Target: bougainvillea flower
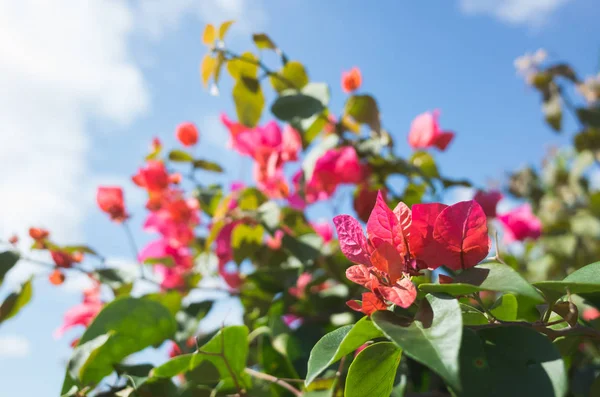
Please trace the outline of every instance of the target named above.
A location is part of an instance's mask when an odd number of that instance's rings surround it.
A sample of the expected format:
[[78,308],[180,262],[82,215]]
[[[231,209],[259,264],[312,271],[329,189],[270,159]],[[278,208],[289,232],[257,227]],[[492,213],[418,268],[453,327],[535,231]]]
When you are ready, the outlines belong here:
[[530,205],[527,203],[503,214],[498,214],[498,219],[503,226],[504,230],[504,240],[506,243],[510,243],[514,241],[522,241],[528,238],[535,239],[539,238],[541,234],[542,228],[541,222],[533,213]]
[[53,261],[57,267],[66,268],[70,268],[76,262],[80,262],[79,258],[75,257],[72,253],[57,249],[57,250],[50,250],[51,257]]
[[83,302],[69,309],[65,314],[63,324],[54,333],[54,337],[57,338],[61,337],[66,331],[78,325],[81,325],[85,327],[89,326],[95,317],[101,310],[103,305],[100,299],[100,284],[96,282],[93,287],[84,291],[84,297]]
[[238,137],[241,133],[250,129],[244,125],[240,123],[235,122],[228,118],[226,114],[222,113],[221,116],[221,120],[228,130],[230,134],[230,139],[228,143],[228,147],[242,154],[249,155],[246,151],[246,147],[237,145],[239,141]]
[[170,347],[168,353],[168,354],[170,358],[173,358],[182,354],[182,353],[181,349],[177,343],[173,342],[170,343]]
[[[375,204],[379,192],[377,189],[373,188],[366,184],[360,184],[357,188],[354,194],[353,207],[359,219],[366,223]],[[387,192],[385,190],[381,190],[384,200],[385,200],[387,196]]]
[[48,238],[50,234],[49,231],[45,229],[33,227],[29,229],[29,234],[31,238],[37,241],[44,240]]
[[149,243],[140,253],[138,260],[142,263],[149,259],[159,260],[164,259],[165,264],[159,262],[153,265],[154,271],[159,275],[161,287],[165,289],[182,288],[185,284],[185,280],[184,275],[192,269],[193,263],[192,257],[188,248],[184,247],[173,247],[166,239],[162,238]]
[[179,141],[185,146],[192,146],[197,143],[199,138],[199,134],[198,130],[194,124],[190,122],[185,122],[178,125],[176,129],[176,136]]
[[186,200],[182,198],[177,198],[172,201],[164,203],[161,208],[149,214],[144,225],[144,231],[159,232],[168,242],[171,246],[178,247],[188,245],[194,238],[194,227],[199,224],[198,204],[195,199]]
[[8,242],[13,245],[16,245],[19,241],[19,237],[17,235],[13,235],[9,237]]
[[100,209],[108,214],[113,221],[118,222],[122,222],[127,219],[128,216],[125,210],[124,197],[122,188],[118,187],[104,187],[100,186],[97,191],[97,203]]
[[455,270],[465,269],[474,266],[486,257],[489,252],[491,242],[487,232],[486,218],[480,205],[474,201],[467,201],[448,206],[438,203],[413,205],[412,210],[401,202],[391,211],[380,192],[367,222],[367,234],[366,238],[358,221],[349,215],[341,215],[334,218],[342,253],[356,265],[347,269],[346,274],[348,279],[372,291],[372,295],[363,296],[363,302],[349,301],[348,305],[352,308],[366,313],[391,303],[404,307],[410,306],[416,297],[416,290],[409,278],[425,268],[434,269],[443,265]]
[[169,175],[163,162],[154,160],[152,160],[147,162],[145,167],[139,169],[138,174],[132,177],[133,182],[137,185],[151,192],[159,192],[167,188],[169,184]]
[[322,221],[324,222],[311,222],[310,224],[317,234],[322,238],[324,243],[326,243],[330,242],[333,238],[333,229],[331,225],[326,221]]
[[488,191],[478,190],[474,196],[474,200],[478,202],[481,206],[484,212],[488,218],[495,218],[496,214],[497,204],[503,197],[501,192],[497,190],[492,190]]
[[439,111],[435,110],[436,111],[423,113],[415,118],[412,123],[408,137],[408,142],[413,149],[426,149],[431,147],[435,147],[442,151],[444,151],[450,143],[454,137],[454,133],[449,131],[441,131],[438,120],[439,115]]
[[56,269],[50,274],[49,279],[50,283],[54,285],[62,285],[65,280],[65,275],[58,269]]
[[[365,166],[362,165],[358,156],[354,148],[349,146],[328,150],[316,161],[311,179],[305,185],[305,204],[298,194],[292,195],[289,201],[294,208],[300,208],[307,203],[312,203],[330,198],[340,184],[351,184],[358,183],[365,178],[367,172]],[[299,189],[302,176],[302,170],[294,175],[293,180],[297,190]]]
[[586,321],[592,321],[600,317],[600,311],[597,309],[593,307],[589,307],[583,311],[582,318]]
[[328,121],[324,127],[324,130],[325,134],[330,134],[334,132],[335,132],[337,121],[336,115],[330,114],[328,116]]
[[289,194],[289,187],[283,171],[283,164],[280,160],[279,154],[274,153],[268,158],[266,163],[255,162],[253,169],[253,175],[258,188],[268,197],[274,199],[286,198]]
[[362,83],[362,76],[359,68],[353,67],[350,71],[346,71],[342,72],[342,81],[341,79],[342,90],[346,93],[350,93],[359,89]]
[[282,241],[284,234],[283,230],[276,230],[273,236],[268,235],[265,242],[268,247],[273,250],[277,250],[281,248],[282,244]]
[[[304,271],[298,278],[295,286],[288,289],[289,293],[299,299],[305,298],[308,286],[311,282],[313,278],[312,274]],[[329,282],[324,282],[317,285],[313,285],[310,289],[310,293],[316,293],[324,290],[329,287]]]
[[303,318],[294,314],[287,314],[282,316],[283,321],[290,329],[294,330],[300,327],[302,324],[304,320]]

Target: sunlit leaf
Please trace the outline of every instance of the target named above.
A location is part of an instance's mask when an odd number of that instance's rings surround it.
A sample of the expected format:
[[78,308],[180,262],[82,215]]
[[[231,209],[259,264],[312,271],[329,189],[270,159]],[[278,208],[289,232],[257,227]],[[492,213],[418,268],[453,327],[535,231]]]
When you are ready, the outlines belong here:
[[206,45],[211,46],[214,42],[216,38],[216,31],[215,27],[211,24],[207,24],[204,30],[202,37],[202,42]]
[[380,342],[369,346],[359,353],[350,366],[347,377],[344,396],[349,397],[378,396],[389,396],[392,391],[397,368],[400,362],[402,350],[392,343],[388,342]]

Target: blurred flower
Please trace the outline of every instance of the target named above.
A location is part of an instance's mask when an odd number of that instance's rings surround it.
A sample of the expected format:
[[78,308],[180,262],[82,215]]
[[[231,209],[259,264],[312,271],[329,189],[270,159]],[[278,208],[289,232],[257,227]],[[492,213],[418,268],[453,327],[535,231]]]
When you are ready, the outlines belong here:
[[497,190],[492,190],[488,191],[478,190],[474,196],[474,200],[478,202],[482,207],[484,212],[488,218],[496,218],[496,210],[498,202],[503,198],[502,193]]
[[[154,271],[159,275],[161,288],[170,289],[181,288],[185,286],[185,276],[193,267],[193,259],[189,250],[187,247],[176,247],[172,245],[166,239],[162,238],[149,243],[143,248],[139,255],[138,262],[143,263],[149,259],[155,259],[158,263],[153,264]],[[165,263],[160,263],[161,259]]]
[[528,238],[535,239],[539,238],[541,234],[542,225],[540,220],[533,214],[530,204],[527,203],[503,214],[498,214],[498,219],[503,226],[505,232],[504,237],[505,243],[510,243],[514,241],[522,241]]
[[330,242],[333,238],[333,229],[331,225],[326,221],[321,221],[323,222],[311,222],[310,224],[317,234],[322,238],[324,243],[326,243]]
[[33,228],[33,227],[29,229],[29,234],[31,238],[37,241],[46,239],[48,238],[50,234],[48,230],[40,228]]
[[345,93],[350,93],[359,89],[362,83],[362,78],[361,73],[359,68],[353,67],[350,71],[346,71],[342,72],[342,83],[341,81],[342,88]]
[[179,141],[185,146],[192,146],[197,143],[199,138],[199,134],[198,130],[194,124],[190,122],[185,122],[178,125],[176,131],[176,136]]
[[50,274],[49,279],[50,283],[54,285],[60,285],[64,282],[65,278],[65,275],[58,269],[56,269]]
[[454,133],[449,131],[441,131],[438,120],[439,114],[438,110],[433,111],[420,114],[413,120],[408,137],[409,145],[414,149],[426,149],[434,146],[443,152],[454,138]]
[[15,245],[18,243],[19,239],[20,238],[16,235],[12,235],[8,240],[8,241],[10,244]]
[[582,317],[585,321],[592,321],[600,317],[600,311],[597,309],[593,307],[588,307],[590,308],[586,308],[583,312]]
[[287,314],[282,316],[282,319],[284,322],[290,329],[294,330],[299,328],[302,324],[304,320],[302,317],[292,314]]
[[594,104],[600,100],[600,72],[598,75],[589,77],[582,83],[577,85],[577,89],[583,96],[589,104]]
[[66,268],[70,268],[76,262],[80,262],[82,258],[74,256],[74,254],[61,250],[51,250],[50,253],[52,259],[57,267]]
[[353,203],[353,207],[359,219],[366,223],[376,202],[379,190],[380,191],[385,201],[387,198],[387,191],[374,188],[365,183],[357,186],[357,190],[355,191]]
[[337,119],[335,115],[331,114],[329,114],[328,117],[328,121],[325,125],[324,130],[326,134],[330,134],[334,132],[335,132],[336,125],[337,123]]
[[140,168],[137,174],[132,179],[135,184],[146,189],[150,192],[160,192],[168,187],[169,183],[169,176],[163,162],[155,160],[152,160],[147,162],[145,167]]
[[527,53],[515,59],[514,63],[517,73],[529,80],[531,76],[539,71],[541,65],[546,59],[548,55],[544,49],[539,49],[534,53]]
[[100,209],[108,214],[113,221],[118,222],[122,222],[128,218],[128,216],[125,210],[123,191],[121,187],[104,187],[100,186],[97,191],[97,203]]
[[57,329],[54,333],[54,337],[57,338],[61,337],[66,331],[78,325],[81,325],[85,327],[89,326],[95,317],[101,310],[103,305],[100,299],[100,284],[96,282],[93,287],[84,291],[84,297],[83,302],[69,309],[65,314],[62,326]]
[[171,342],[168,354],[170,358],[173,358],[182,354],[182,353],[181,349],[177,343],[173,342]]
[[274,236],[272,236],[268,235],[266,239],[266,244],[269,248],[273,250],[277,250],[281,248],[282,243],[282,239],[284,235],[284,234],[283,230],[276,230]]

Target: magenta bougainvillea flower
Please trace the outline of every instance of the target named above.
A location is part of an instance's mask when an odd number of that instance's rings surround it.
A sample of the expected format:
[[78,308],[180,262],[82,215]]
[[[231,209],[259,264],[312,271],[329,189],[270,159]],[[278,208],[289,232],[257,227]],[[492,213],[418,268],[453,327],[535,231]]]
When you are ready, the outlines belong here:
[[451,206],[437,203],[413,205],[412,210],[401,201],[392,212],[380,193],[367,223],[367,236],[365,236],[359,222],[349,215],[341,215],[334,218],[341,249],[345,256],[356,264],[347,269],[346,275],[350,280],[371,290],[363,295],[362,302],[352,300],[347,304],[355,310],[370,314],[374,311],[386,308],[389,302],[405,308],[410,306],[416,298],[416,290],[410,278],[424,268],[434,269],[443,265],[455,270],[464,269],[475,266],[489,254],[490,245],[485,214],[479,204],[474,201],[461,202]]
[[498,219],[503,226],[504,230],[504,240],[506,243],[510,243],[514,241],[523,241],[527,239],[536,239],[540,237],[542,230],[542,225],[540,220],[533,213],[530,204],[527,203],[503,214],[498,214]]
[[109,215],[112,220],[119,223],[122,222],[128,218],[125,208],[123,191],[121,187],[112,187],[100,186],[97,191],[97,203],[100,209]]
[[501,192],[497,190],[492,190],[488,191],[478,190],[475,195],[473,199],[479,203],[484,211],[484,212],[488,218],[496,218],[496,211],[498,202],[502,199],[503,196]]
[[454,133],[449,131],[442,131],[439,125],[438,119],[440,111],[436,110],[432,112],[427,112],[419,115],[413,120],[408,137],[408,142],[413,149],[426,149],[434,146],[443,152],[454,138]]

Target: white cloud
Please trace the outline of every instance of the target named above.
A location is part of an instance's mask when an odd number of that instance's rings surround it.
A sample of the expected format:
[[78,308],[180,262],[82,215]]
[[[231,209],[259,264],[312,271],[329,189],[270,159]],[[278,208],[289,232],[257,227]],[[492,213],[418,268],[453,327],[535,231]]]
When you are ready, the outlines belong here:
[[232,30],[232,34],[239,33],[248,33],[254,30],[262,28],[266,21],[266,17],[261,0],[171,0],[167,1],[157,0],[139,0],[136,7],[140,23],[143,30],[152,37],[159,38],[167,31],[176,28],[181,22],[185,16],[194,16],[207,23],[219,24],[227,20],[234,20],[235,24]]
[[21,336],[15,335],[2,335],[0,338],[0,359],[17,358],[22,358],[27,356],[31,353],[31,348],[29,340]]
[[556,11],[571,0],[460,0],[460,6],[462,11],[468,14],[484,14],[494,16],[502,21],[514,24],[525,24],[533,26],[539,26],[546,22],[549,17]]
[[129,58],[127,40],[133,28],[133,13],[124,2],[113,0],[24,0],[20,1],[0,0],[0,142],[0,179],[3,193],[0,197],[0,236],[4,237],[13,232],[23,233],[28,225],[46,226],[53,231],[57,240],[72,240],[78,236],[85,211],[85,201],[80,193],[86,175],[89,134],[86,123],[89,118],[98,117],[117,123],[128,123],[148,108],[149,98],[140,70]]

